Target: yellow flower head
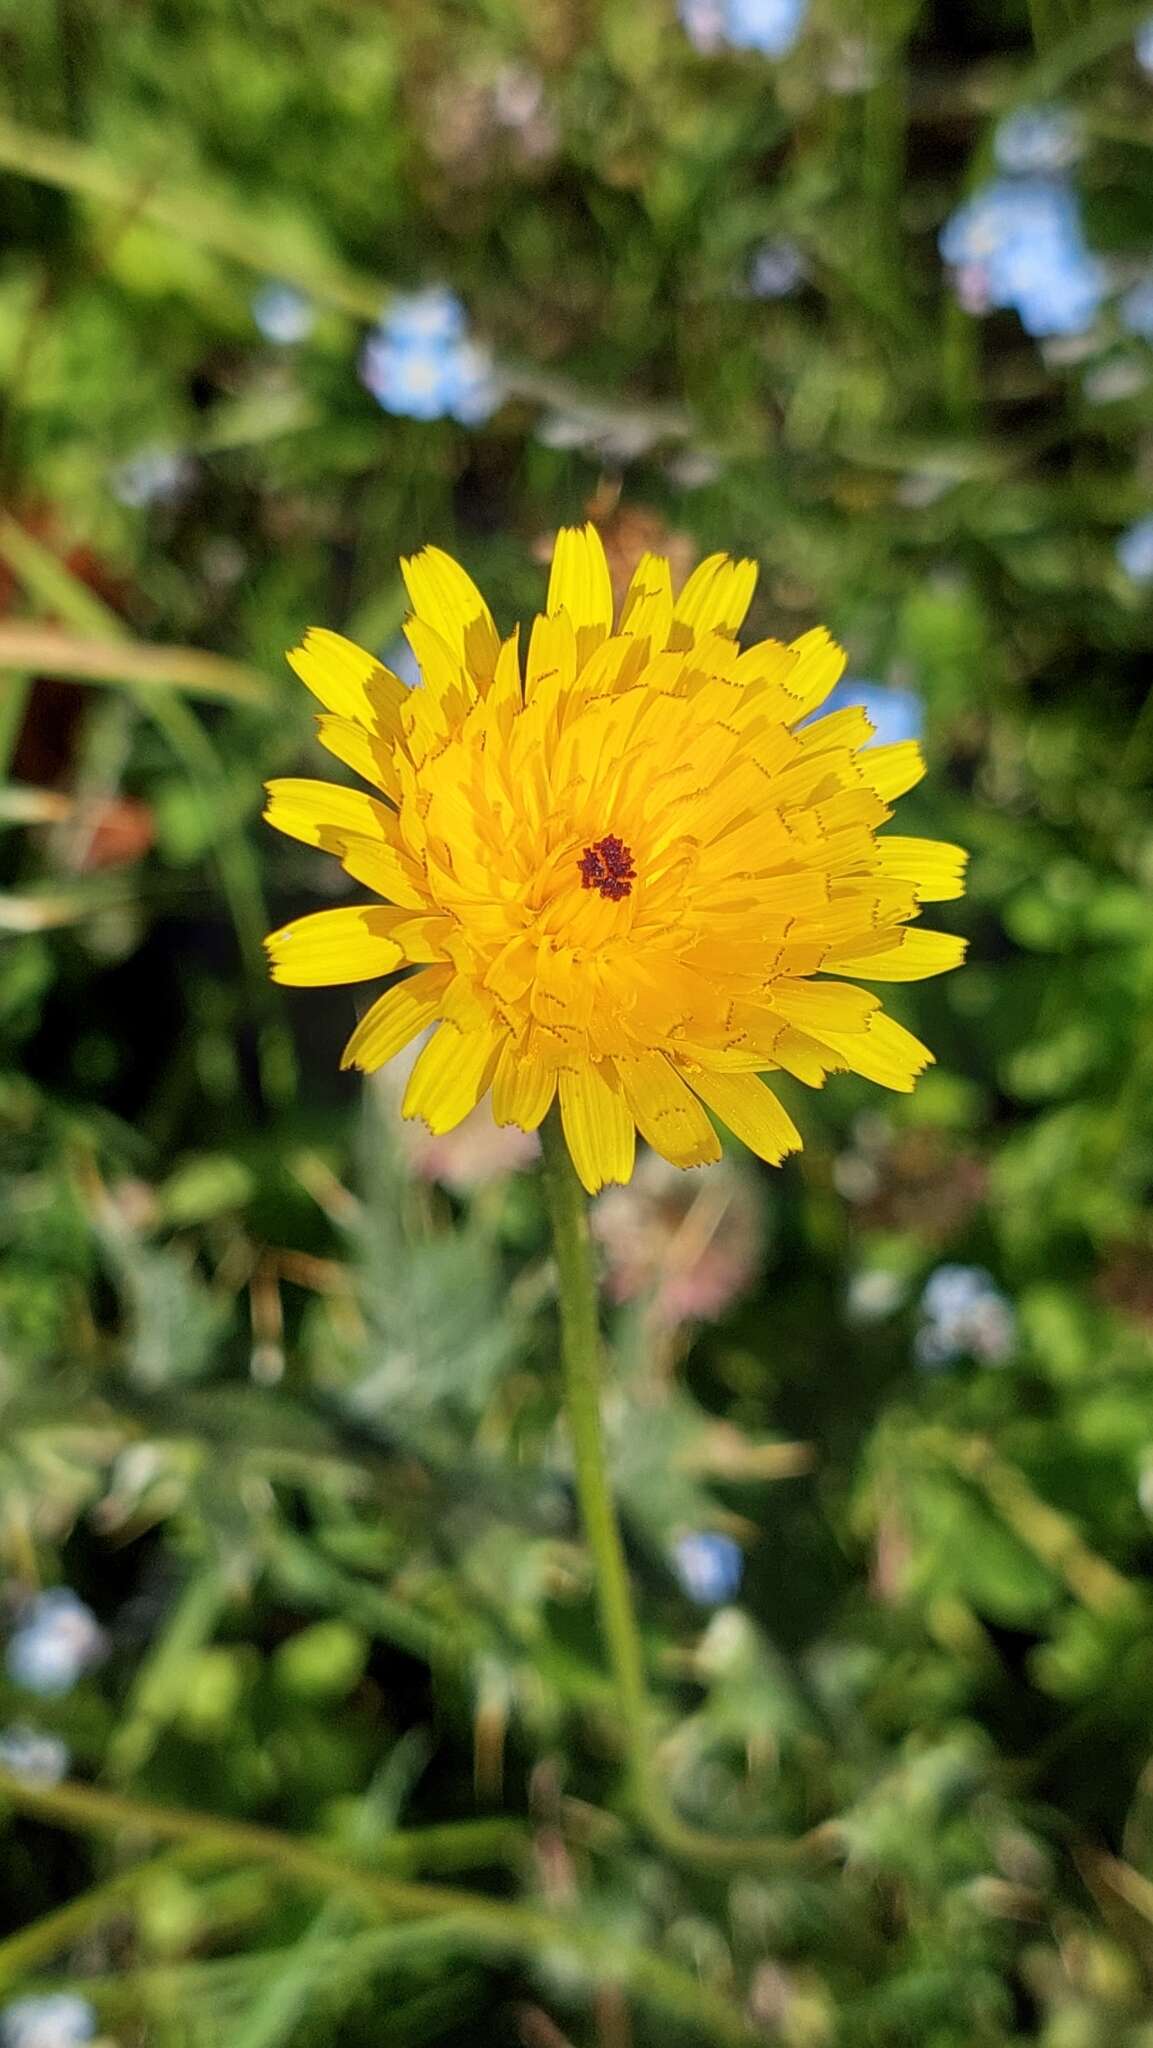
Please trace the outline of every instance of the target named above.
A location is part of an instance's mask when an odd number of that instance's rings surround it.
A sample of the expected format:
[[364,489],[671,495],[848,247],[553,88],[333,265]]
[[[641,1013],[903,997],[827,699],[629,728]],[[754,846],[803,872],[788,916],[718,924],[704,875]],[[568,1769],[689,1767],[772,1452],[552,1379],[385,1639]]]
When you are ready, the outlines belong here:
[[571,1156],[587,1189],[630,1178],[637,1129],[664,1158],[687,1168],[720,1156],[710,1112],[772,1164],[802,1144],[797,1129],[761,1076],[778,1068],[813,1086],[846,1068],[890,1088],[908,1090],[932,1055],[846,975],[877,982],[912,980],[958,965],[964,946],[952,936],[910,927],[923,901],[959,896],[965,855],[952,845],[876,834],[924,768],[915,743],[867,747],[874,733],[862,709],[850,708],[797,728],[824,702],[845,661],[824,630],[741,650],[735,637],[754,593],[755,565],[710,556],[674,599],[668,562],[649,554],[636,571],[617,618],[601,539],[589,526],[558,535],[545,613],[534,620],[523,662],[516,633],[502,641],[480,592],[453,559],[431,547],[402,565],[413,611],[406,630],[422,674],[410,691],[371,655],[331,632],[313,629],[288,660],[323,705],[320,741],[378,793],[296,778],[269,783],[268,820],[285,833],[328,851],[382,902],[306,915],[267,939],[274,978],[296,986],[362,982],[413,966],[365,1011],[343,1061],[371,1073],[431,1025],[402,1106],[438,1134],[454,1127],[490,1088],[496,1121],[535,1129],[557,1095]]

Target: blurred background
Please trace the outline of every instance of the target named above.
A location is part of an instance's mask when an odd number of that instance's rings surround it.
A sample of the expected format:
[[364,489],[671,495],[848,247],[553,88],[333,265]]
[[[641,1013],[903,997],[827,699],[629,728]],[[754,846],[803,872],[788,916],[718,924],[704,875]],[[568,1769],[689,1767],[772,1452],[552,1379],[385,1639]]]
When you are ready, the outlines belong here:
[[[1048,0],[412,0],[0,0],[0,2037],[4,2048],[277,2048],[674,2047],[763,2039],[796,2048],[1151,2048],[1153,1960],[1153,925],[1153,26],[1146,9]],[[596,1208],[615,1361],[607,1421],[660,1720],[660,1772],[682,1814],[730,1844],[716,1860],[658,1849],[626,1804],[559,1412],[552,1279],[531,1143],[478,1120],[435,1144],[398,1120],[395,1075],[367,1088],[336,1070],[354,995],[272,989],[260,935],[346,886],[330,862],[260,827],[263,777],[332,771],[282,649],[322,622],[405,664],[397,556],[432,541],[460,554],[506,625],[539,602],[557,525],[593,517],[621,583],[646,547],[688,567],[717,547],[760,559],[756,634],[830,626],[883,739],[922,734],[931,769],[901,825],[973,849],[966,971],[896,995],[939,1059],[911,1099],[838,1078],[821,1096],[787,1090],[807,1150],[774,1174],[740,1154],[688,1177],[649,1161]],[[742,1835],[807,1843],[795,1859],[731,1851]]]

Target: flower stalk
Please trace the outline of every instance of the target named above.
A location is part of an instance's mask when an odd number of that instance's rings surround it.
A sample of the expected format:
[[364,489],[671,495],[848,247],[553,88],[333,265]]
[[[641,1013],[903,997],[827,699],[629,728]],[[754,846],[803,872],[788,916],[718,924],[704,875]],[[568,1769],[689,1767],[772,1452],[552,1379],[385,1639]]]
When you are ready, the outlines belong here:
[[595,1272],[586,1200],[564,1138],[559,1111],[554,1104],[541,1128],[545,1189],[552,1230],[557,1271],[565,1400],[582,1518],[594,1563],[598,1606],[625,1732],[633,1792],[643,1794],[650,1729],[641,1640],[632,1598],[622,1536],[607,1469],[601,1413],[602,1357]]
[[650,1835],[671,1855],[718,1869],[775,1868],[795,1862],[825,1862],[840,1853],[840,1835],[835,1823],[823,1824],[793,1842],[769,1836],[727,1837],[696,1828],[676,1815],[652,1766],[657,1730],[645,1676],[643,1652],[620,1526],[607,1467],[601,1409],[603,1347],[600,1335],[597,1288],[586,1198],[568,1150],[559,1112],[555,1104],[541,1126],[544,1183],[556,1260],[565,1400],[581,1514],[594,1568],[597,1601],[624,1738],[631,1799]]

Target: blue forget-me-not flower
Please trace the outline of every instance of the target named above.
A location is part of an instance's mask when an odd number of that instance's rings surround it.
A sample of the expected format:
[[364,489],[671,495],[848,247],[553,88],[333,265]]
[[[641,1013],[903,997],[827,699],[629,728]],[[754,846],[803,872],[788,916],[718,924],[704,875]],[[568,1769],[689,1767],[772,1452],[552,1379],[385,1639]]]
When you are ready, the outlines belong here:
[[1129,332],[1153,343],[1153,275],[1137,279],[1123,294],[1119,303],[1118,311],[1121,324]]
[[922,1323],[914,1342],[916,1362],[925,1370],[938,1370],[967,1355],[989,1365],[1004,1364],[1015,1344],[1016,1321],[1013,1309],[987,1269],[946,1263],[935,1270],[925,1285],[920,1304]]
[[1077,195],[1063,178],[1034,176],[995,179],[955,211],[940,233],[939,244],[943,258],[954,270],[960,297],[968,310],[1015,309],[1028,334],[1041,338],[1084,333],[1095,318],[1106,290],[1106,270],[1085,243]]
[[740,1587],[744,1562],[741,1550],[731,1538],[714,1531],[691,1531],[680,1536],[674,1544],[672,1555],[675,1572],[682,1587],[692,1600],[701,1605],[718,1605],[733,1600]]
[[75,1993],[24,1996],[0,2007],[0,2043],[3,2048],[74,2048],[93,2039],[98,2031],[96,2014],[89,2002]]
[[63,1695],[104,1655],[105,1635],[91,1610],[69,1587],[58,1587],[41,1592],[24,1609],[6,1647],[5,1666],[9,1678],[24,1689],[48,1697]]
[[679,0],[679,12],[682,25],[693,44],[702,52],[711,53],[725,46],[741,50],[752,50],[773,58],[783,57],[792,49],[801,32],[807,11],[808,0]]
[[1074,111],[1062,105],[1024,107],[1007,116],[998,126],[994,139],[994,155],[1000,169],[1016,175],[1052,175],[1070,167],[1082,153],[1083,135],[1081,123]]
[[255,324],[264,338],[278,346],[290,347],[307,339],[316,323],[316,310],[312,301],[295,286],[271,280],[256,293],[251,303],[251,310]]
[[749,290],[754,298],[770,300],[786,297],[806,281],[808,270],[803,253],[794,241],[782,237],[765,241],[754,251],[749,268]]
[[12,1724],[0,1732],[0,1768],[30,1784],[53,1785],[60,1782],[68,1773],[71,1761],[69,1749],[61,1738],[23,1723]]
[[491,416],[505,396],[489,350],[470,337],[464,307],[452,292],[441,286],[394,298],[365,344],[361,359],[361,379],[384,410],[423,421],[452,416],[465,425],[479,424]]
[[194,473],[194,466],[188,454],[155,444],[145,447],[115,466],[110,477],[112,496],[123,506],[135,510],[172,501],[188,486]]
[[1134,582],[1141,584],[1153,582],[1153,516],[1146,516],[1127,529],[1118,539],[1115,549],[1116,557],[1121,567]]

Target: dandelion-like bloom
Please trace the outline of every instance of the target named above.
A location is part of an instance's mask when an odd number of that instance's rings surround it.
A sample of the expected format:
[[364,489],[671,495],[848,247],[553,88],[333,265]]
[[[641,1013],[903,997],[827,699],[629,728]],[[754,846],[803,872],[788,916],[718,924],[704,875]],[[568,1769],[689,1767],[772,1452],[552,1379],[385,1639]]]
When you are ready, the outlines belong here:
[[343,1061],[370,1073],[435,1024],[411,1074],[402,1108],[438,1134],[456,1126],[490,1087],[496,1122],[535,1129],[558,1096],[567,1144],[586,1189],[630,1178],[637,1128],[659,1154],[685,1168],[719,1158],[711,1112],[769,1163],[800,1147],[801,1136],[763,1075],[779,1070],[815,1087],[839,1069],[906,1091],[932,1055],[847,975],[878,982],[915,980],[959,964],[964,946],[956,937],[910,927],[924,901],[959,896],[965,855],[953,845],[877,833],[924,768],[915,742],[869,747],[874,730],[859,707],[802,726],[839,680],[844,658],[823,630],[741,651],[736,636],[754,592],[755,565],[710,556],[674,598],[668,561],[646,555],[616,617],[603,544],[589,526],[558,535],[545,613],[533,622],[523,660],[516,633],[503,641],[473,581],[445,553],[429,548],[402,566],[414,613],[406,627],[423,679],[408,690],[372,656],[332,633],[314,629],[288,659],[323,705],[321,742],[374,787],[375,795],[304,779],[271,782],[267,818],[286,834],[330,852],[383,903],[323,911],[295,921],[267,940],[274,978],[297,987],[361,982],[413,966],[364,1013]]

